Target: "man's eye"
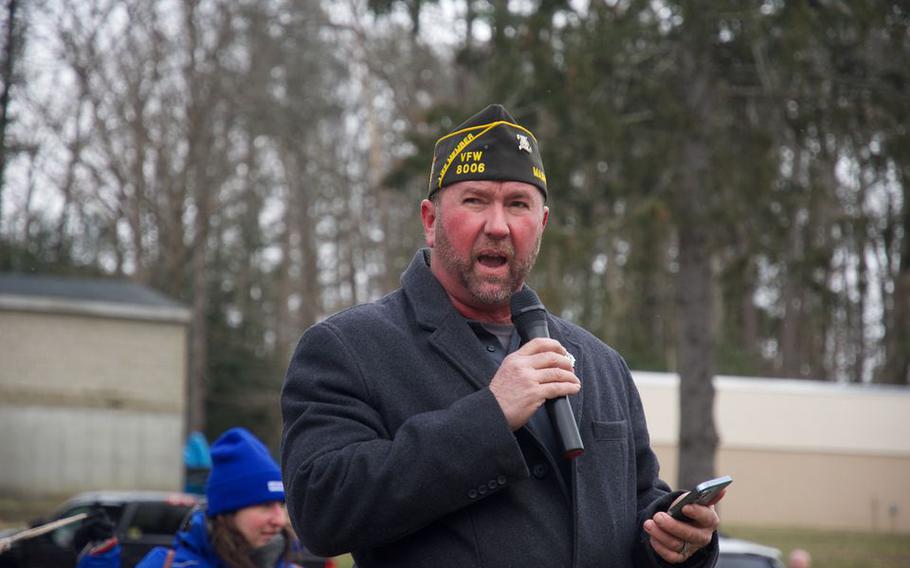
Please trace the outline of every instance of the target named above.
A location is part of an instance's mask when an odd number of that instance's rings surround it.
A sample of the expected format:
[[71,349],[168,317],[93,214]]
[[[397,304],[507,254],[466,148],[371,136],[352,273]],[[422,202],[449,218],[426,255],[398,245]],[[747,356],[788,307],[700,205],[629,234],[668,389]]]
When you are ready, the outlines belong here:
[[527,202],[523,201],[515,201],[510,205],[513,207],[526,209],[529,208],[529,204]]

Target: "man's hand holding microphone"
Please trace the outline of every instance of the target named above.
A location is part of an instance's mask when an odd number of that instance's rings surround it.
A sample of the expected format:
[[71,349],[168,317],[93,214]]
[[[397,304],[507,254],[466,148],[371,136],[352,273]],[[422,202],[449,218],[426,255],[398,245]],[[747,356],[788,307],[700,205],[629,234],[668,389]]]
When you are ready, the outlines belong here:
[[525,425],[533,413],[548,400],[573,395],[579,392],[581,385],[566,351],[557,340],[545,338],[538,338],[530,341],[505,358],[502,364],[490,383],[490,389],[502,409],[510,427],[514,431]]

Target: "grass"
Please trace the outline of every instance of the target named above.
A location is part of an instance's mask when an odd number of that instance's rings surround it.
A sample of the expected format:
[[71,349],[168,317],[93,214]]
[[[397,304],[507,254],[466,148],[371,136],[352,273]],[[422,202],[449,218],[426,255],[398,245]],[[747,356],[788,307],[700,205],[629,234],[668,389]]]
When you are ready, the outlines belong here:
[[[780,549],[785,562],[787,553],[796,548],[806,549],[812,556],[812,566],[822,568],[910,568],[910,536],[906,535],[860,533],[856,532],[786,528],[763,528],[739,526],[724,526],[724,533],[733,537],[754,541]],[[337,568],[351,568],[354,562],[348,554],[335,559]]]
[[766,528],[731,526],[724,526],[724,533],[730,536],[758,542],[781,549],[785,561],[787,553],[796,548],[803,548],[812,555],[812,567],[829,568],[910,568],[910,535],[882,534],[796,528]]

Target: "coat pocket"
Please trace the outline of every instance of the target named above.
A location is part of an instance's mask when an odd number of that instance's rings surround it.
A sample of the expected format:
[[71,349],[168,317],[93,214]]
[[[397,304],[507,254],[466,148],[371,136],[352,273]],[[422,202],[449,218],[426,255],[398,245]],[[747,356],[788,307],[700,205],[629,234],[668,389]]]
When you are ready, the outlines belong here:
[[620,440],[625,440],[627,437],[627,421],[621,421],[604,422],[600,421],[592,421],[593,436],[595,440],[601,441]]

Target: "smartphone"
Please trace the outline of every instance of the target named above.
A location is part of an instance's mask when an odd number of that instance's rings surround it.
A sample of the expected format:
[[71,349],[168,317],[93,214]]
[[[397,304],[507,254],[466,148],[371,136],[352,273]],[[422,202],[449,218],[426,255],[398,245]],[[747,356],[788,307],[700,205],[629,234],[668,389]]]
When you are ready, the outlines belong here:
[[721,490],[731,484],[733,480],[731,476],[723,476],[700,483],[684,497],[671,506],[668,512],[675,519],[687,522],[692,520],[682,513],[682,509],[685,505],[694,503],[706,505],[712,501]]

